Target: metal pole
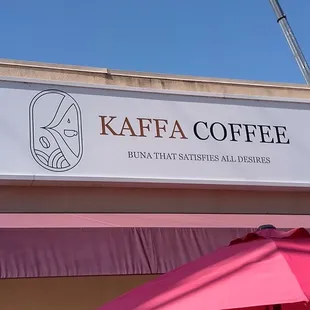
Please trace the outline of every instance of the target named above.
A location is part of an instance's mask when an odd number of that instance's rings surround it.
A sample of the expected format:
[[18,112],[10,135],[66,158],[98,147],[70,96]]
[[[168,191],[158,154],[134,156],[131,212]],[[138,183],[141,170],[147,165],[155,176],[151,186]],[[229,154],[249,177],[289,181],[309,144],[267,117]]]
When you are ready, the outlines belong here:
[[293,32],[281,7],[278,1],[279,0],[269,0],[272,7],[276,15],[277,19],[277,21],[280,25],[284,35],[296,60],[299,67],[308,85],[309,83],[310,85],[310,69],[308,64],[296,39]]

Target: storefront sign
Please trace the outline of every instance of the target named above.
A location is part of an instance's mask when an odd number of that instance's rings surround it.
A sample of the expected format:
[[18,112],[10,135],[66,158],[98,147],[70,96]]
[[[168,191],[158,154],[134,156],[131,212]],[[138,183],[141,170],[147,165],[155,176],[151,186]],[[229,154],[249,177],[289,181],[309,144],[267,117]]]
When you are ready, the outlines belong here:
[[42,82],[2,81],[0,83],[1,124],[0,137],[1,144],[0,161],[0,180],[26,180],[122,182],[193,184],[203,184],[299,186],[310,186],[310,122],[310,105],[306,103],[276,102],[265,100],[211,97],[206,95],[199,95],[159,93],[136,90],[103,88],[86,86],[50,85]]

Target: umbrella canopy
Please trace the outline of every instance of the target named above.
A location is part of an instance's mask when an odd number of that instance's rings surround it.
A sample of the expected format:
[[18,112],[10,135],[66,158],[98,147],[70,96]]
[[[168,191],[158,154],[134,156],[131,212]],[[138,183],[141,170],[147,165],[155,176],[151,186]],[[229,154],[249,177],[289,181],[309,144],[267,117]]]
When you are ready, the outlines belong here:
[[[187,264],[125,294],[103,306],[100,310],[122,309],[127,310],[212,310],[248,308],[263,305],[286,304],[299,303],[297,309],[308,309],[307,303],[310,297],[310,235],[307,230],[301,228],[285,232],[270,229],[264,230],[249,234],[243,238],[232,241],[230,245],[192,262]],[[290,304],[283,308],[292,309]],[[264,309],[265,308],[253,308],[253,310]]]
[[290,304],[287,304],[275,306],[261,306],[246,308],[240,308],[237,310],[309,310],[310,308],[309,303],[294,303]]

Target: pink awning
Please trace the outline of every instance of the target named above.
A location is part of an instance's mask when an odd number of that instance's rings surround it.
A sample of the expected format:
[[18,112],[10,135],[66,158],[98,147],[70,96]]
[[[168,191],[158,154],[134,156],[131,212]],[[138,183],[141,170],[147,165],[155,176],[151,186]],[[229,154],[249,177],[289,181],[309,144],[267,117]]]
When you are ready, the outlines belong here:
[[164,273],[227,244],[232,240],[254,230],[261,224],[271,223],[278,228],[310,227],[310,215],[231,215],[206,214],[0,214],[0,278],[38,277],[111,275],[140,274],[149,274]]
[[256,228],[262,224],[271,223],[278,228],[286,228],[305,227],[310,228],[310,215],[274,215],[240,214],[87,214],[80,214],[0,214],[0,228],[65,228],[118,227],[145,227],[152,228],[150,227],[193,228]]

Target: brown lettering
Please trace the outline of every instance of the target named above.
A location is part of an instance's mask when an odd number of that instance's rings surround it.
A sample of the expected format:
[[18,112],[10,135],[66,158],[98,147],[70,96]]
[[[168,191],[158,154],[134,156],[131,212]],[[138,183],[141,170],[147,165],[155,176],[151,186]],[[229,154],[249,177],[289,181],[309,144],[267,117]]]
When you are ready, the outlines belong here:
[[181,127],[178,121],[176,120],[174,124],[174,125],[171,136],[168,138],[177,138],[173,135],[176,133],[179,133],[181,135],[180,139],[189,139],[185,136],[184,132]]
[[[140,132],[139,138],[140,137],[146,137],[144,130],[145,129],[149,131],[150,131],[150,125],[152,122],[152,120],[148,118],[137,118],[139,122]],[[148,124],[144,124],[143,121],[147,121],[150,123]]]
[[128,118],[126,117],[124,120],[123,125],[121,131],[119,135],[121,136],[125,136],[124,131],[128,130],[131,133],[130,136],[137,136],[134,131],[130,122]]
[[164,126],[160,127],[160,122],[165,122],[163,123],[168,124],[168,121],[164,119],[154,119],[155,123],[156,130],[156,134],[155,137],[158,138],[163,138],[163,136],[161,136],[161,132],[159,131],[164,130],[162,131],[166,132],[166,125],[162,125]]
[[112,135],[119,136],[119,134],[118,134],[114,131],[110,125],[110,124],[113,120],[117,118],[116,116],[110,116],[109,115],[110,119],[106,124],[106,120],[104,119],[108,116],[99,116],[101,120],[101,124],[102,130],[100,134],[101,135],[108,135],[107,130],[106,132],[107,128],[112,134]]

